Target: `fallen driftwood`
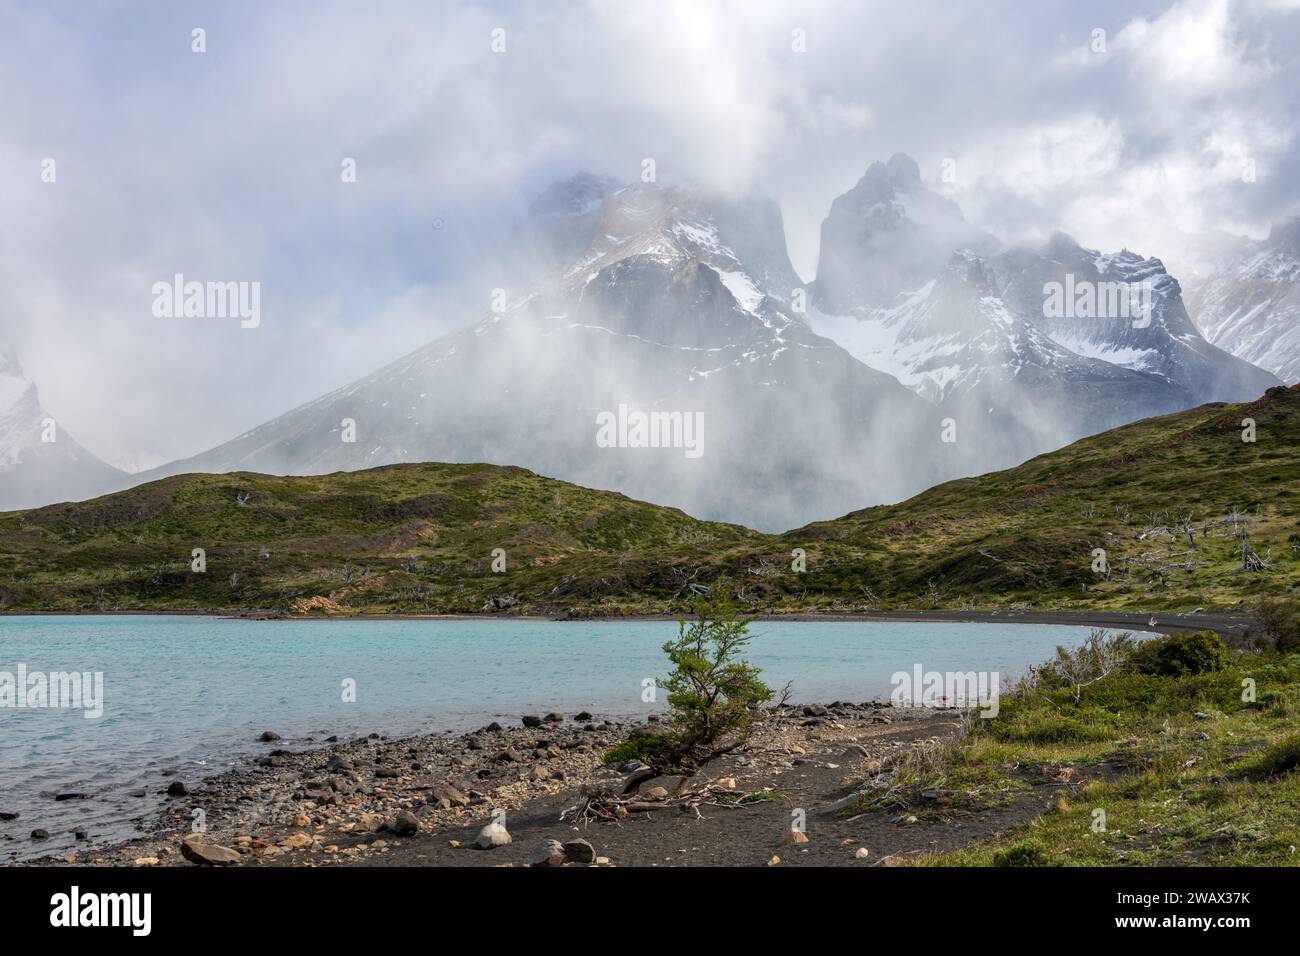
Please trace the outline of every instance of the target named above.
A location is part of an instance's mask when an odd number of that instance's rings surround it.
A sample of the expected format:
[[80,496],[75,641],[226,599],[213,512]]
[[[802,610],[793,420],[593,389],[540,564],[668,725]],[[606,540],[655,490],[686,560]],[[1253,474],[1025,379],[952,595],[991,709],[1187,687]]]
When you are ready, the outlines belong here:
[[596,822],[615,822],[633,813],[657,811],[674,808],[687,812],[693,812],[697,818],[703,819],[699,807],[712,806],[734,809],[742,803],[747,793],[715,783],[688,790],[683,790],[662,800],[649,801],[638,795],[616,794],[607,790],[586,793],[578,803],[561,812],[559,819],[563,821],[570,818],[585,824]]

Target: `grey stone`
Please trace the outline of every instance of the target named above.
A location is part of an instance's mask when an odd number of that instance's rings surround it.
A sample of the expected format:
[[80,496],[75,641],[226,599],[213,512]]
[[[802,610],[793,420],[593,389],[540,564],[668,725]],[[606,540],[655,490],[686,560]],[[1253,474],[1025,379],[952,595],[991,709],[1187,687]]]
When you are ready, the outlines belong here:
[[453,806],[467,806],[470,802],[469,797],[450,784],[440,783],[434,785],[431,791],[431,795],[435,801],[444,801]]
[[528,865],[532,867],[541,866],[562,866],[567,860],[563,845],[558,840],[548,839],[543,844],[528,860]]
[[389,829],[397,836],[410,836],[419,832],[419,821],[408,809],[398,812]]
[[564,843],[562,847],[564,855],[571,861],[577,863],[593,863],[596,858],[596,853],[592,844],[584,839],[576,839]]
[[207,844],[200,835],[192,835],[181,842],[181,855],[186,859],[196,864],[222,866],[240,862],[242,858],[237,851],[214,844]]

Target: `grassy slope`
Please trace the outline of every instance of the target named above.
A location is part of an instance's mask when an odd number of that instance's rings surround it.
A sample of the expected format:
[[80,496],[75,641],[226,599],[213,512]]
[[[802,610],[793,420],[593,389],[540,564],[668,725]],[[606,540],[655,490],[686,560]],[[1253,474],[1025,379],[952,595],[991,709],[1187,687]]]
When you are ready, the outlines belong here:
[[[970,738],[909,775],[904,792],[927,791],[940,796],[902,809],[932,818],[958,819],[1016,799],[1049,800],[1047,813],[966,850],[919,858],[927,865],[1295,865],[1300,836],[1300,736],[1295,731],[1300,705],[1300,654],[1240,654],[1224,671],[1176,678],[1118,672],[1084,689],[1078,704],[1068,690],[1024,690],[1002,701],[1001,714],[990,720],[974,719]],[[1243,679],[1256,680],[1256,700],[1243,702]]]
[[[322,594],[356,610],[469,612],[480,610],[489,595],[544,594],[554,603],[601,595],[601,581],[615,574],[637,576],[643,563],[632,554],[652,552],[665,560],[695,565],[720,550],[761,536],[736,526],[695,520],[680,512],[548,479],[519,468],[480,465],[422,464],[312,477],[273,477],[248,473],[176,476],[88,502],[60,505],[0,516],[0,608],[82,610],[251,608],[286,609],[294,599]],[[193,548],[206,549],[207,573],[191,571]],[[506,573],[492,573],[493,550],[506,550]]]
[[[822,538],[817,550],[825,573],[807,575],[809,587],[851,598],[850,589],[865,584],[883,607],[1033,604],[1042,607],[1174,608],[1225,607],[1296,586],[1300,572],[1300,387],[1275,391],[1251,405],[1212,405],[1137,423],[1094,436],[1009,470],[943,484],[899,504],[868,509],[784,535],[789,542]],[[1180,531],[1184,514],[1199,528],[1222,520],[1235,508],[1248,513],[1252,547],[1276,567],[1261,573],[1241,573],[1240,545],[1230,521],[1197,533],[1191,549]],[[1105,548],[1112,573],[1107,580],[1092,572],[1093,549]],[[1248,416],[1256,421],[1256,442],[1243,442],[1241,421]],[[1172,532],[1143,533],[1164,526]]]
[[[1226,608],[1294,587],[1300,577],[1300,389],[1276,390],[1250,406],[1210,406],[1126,426],[1032,460],[1014,469],[941,485],[901,504],[872,508],[774,537],[538,476],[522,469],[484,465],[405,465],[323,476],[286,478],[247,474],[178,476],[91,501],[0,515],[0,610],[287,609],[297,599],[324,595],[353,611],[475,613],[493,594],[519,601],[515,608],[540,612],[611,613],[672,610],[689,584],[728,574],[745,600],[769,610],[1029,606],[1047,607]],[[1216,524],[1189,549],[1179,533],[1141,534],[1151,525],[1177,526],[1189,511],[1198,527],[1221,520],[1234,508],[1249,512],[1253,547],[1275,567],[1244,574],[1231,525]],[[1092,550],[1105,547],[1113,570],[1108,580],[1092,573]],[[1242,443],[1240,421],[1248,415],[1257,421],[1257,442]],[[191,549],[207,551],[207,573],[190,571]],[[807,550],[807,573],[791,572],[792,549]],[[507,572],[491,572],[492,549],[506,550]]]

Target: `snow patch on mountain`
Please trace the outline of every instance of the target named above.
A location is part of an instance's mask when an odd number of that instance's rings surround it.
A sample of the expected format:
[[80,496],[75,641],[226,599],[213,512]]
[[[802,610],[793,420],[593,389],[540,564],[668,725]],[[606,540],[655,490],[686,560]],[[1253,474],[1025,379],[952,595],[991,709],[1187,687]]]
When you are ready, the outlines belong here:
[[1190,284],[1187,298],[1190,313],[1199,329],[1211,343],[1270,372],[1289,385],[1300,381],[1300,218],[1274,227],[1266,240],[1238,245],[1235,256],[1220,260]]
[[83,448],[42,408],[37,387],[24,373],[13,346],[0,339],[0,511],[37,506],[54,501],[84,497],[113,490],[123,477],[122,473],[101,461]]

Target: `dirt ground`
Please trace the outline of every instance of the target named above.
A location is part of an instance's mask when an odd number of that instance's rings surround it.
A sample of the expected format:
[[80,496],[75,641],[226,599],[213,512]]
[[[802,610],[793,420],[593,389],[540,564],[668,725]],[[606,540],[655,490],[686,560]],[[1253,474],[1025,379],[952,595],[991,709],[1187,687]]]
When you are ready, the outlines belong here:
[[[487,727],[463,736],[386,740],[378,735],[305,751],[273,750],[255,766],[212,778],[169,807],[153,834],[123,844],[44,860],[45,865],[158,866],[204,865],[184,840],[219,848],[217,863],[242,866],[524,866],[550,841],[588,840],[599,866],[892,866],[927,853],[963,847],[1039,815],[1065,785],[1044,779],[997,802],[934,812],[934,805],[855,812],[856,794],[888,772],[892,761],[911,749],[937,746],[959,732],[963,719],[959,712],[836,702],[826,706],[782,706],[761,724],[745,747],[708,765],[690,780],[690,790],[716,785],[694,808],[664,797],[654,787],[677,791],[678,779],[642,781],[635,811],[616,819],[579,822],[574,810],[589,793],[621,793],[634,768],[605,765],[602,754],[636,728],[605,722],[562,720],[530,727]],[[480,830],[502,811],[511,842],[485,850],[474,847]],[[202,808],[210,826],[200,838],[190,832],[194,808]],[[792,828],[804,833],[807,842],[789,843]]]

